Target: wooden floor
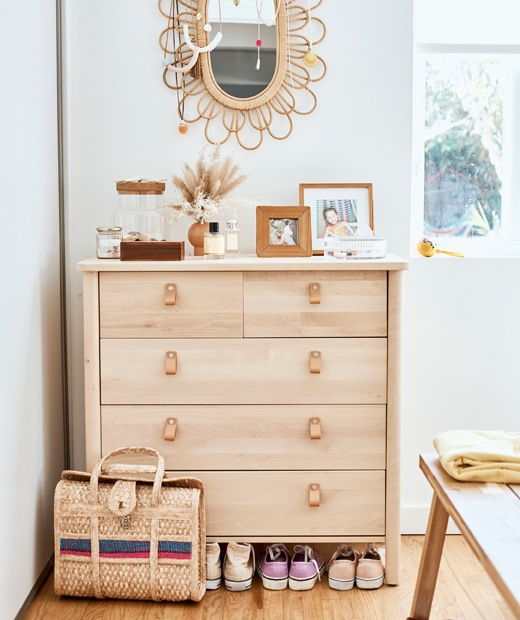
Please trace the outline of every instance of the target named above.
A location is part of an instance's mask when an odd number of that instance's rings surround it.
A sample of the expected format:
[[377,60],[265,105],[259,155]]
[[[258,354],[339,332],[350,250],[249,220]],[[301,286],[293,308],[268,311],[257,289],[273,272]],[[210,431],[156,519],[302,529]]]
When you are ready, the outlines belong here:
[[[240,593],[231,593],[224,589],[208,592],[200,603],[162,603],[61,598],[54,595],[52,574],[37,595],[23,620],[291,620],[404,620],[409,613],[424,538],[420,536],[402,536],[402,583],[396,587],[385,586],[375,591],[352,590],[345,593],[329,589],[326,577],[309,592],[294,592],[289,589],[279,592],[265,590],[256,577],[252,590]],[[447,536],[432,612],[431,620],[459,619],[464,620],[511,620],[513,616],[461,536]]]

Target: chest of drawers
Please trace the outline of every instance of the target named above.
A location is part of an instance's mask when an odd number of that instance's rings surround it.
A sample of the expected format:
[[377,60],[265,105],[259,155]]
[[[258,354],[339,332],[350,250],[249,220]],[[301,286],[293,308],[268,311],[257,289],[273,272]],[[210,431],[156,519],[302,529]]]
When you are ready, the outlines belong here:
[[167,468],[172,475],[200,477],[206,488],[207,539],[221,541],[284,542],[384,542],[387,550],[387,583],[397,583],[399,560],[399,382],[401,273],[408,263],[392,256],[382,260],[329,263],[320,258],[284,259],[247,258],[215,261],[193,258],[180,262],[125,262],[90,259],[78,264],[84,276],[84,306],[87,468],[103,455],[123,445],[143,445],[156,448],[165,458]]

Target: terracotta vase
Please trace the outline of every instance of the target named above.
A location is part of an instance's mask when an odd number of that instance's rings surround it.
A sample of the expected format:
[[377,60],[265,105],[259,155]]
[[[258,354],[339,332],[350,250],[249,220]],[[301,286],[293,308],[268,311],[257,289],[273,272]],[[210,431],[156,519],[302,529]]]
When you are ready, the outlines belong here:
[[188,240],[192,245],[194,249],[194,256],[204,256],[204,233],[209,231],[209,223],[202,224],[196,220],[190,227],[188,231]]

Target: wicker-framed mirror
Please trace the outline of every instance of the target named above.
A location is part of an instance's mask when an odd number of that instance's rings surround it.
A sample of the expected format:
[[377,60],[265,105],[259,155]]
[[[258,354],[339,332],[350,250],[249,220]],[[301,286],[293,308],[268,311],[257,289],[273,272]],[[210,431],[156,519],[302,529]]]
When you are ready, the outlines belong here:
[[[223,144],[233,135],[241,147],[250,150],[255,150],[261,145],[266,134],[277,140],[287,139],[293,131],[293,115],[307,115],[313,112],[317,104],[317,98],[311,89],[312,84],[322,79],[326,72],[326,64],[315,51],[315,46],[322,42],[326,33],[325,24],[313,13],[323,0],[240,0],[238,4],[232,0],[158,0],[159,10],[168,22],[160,35],[159,42],[163,52],[164,84],[177,93],[177,111],[181,120],[180,131],[186,123],[205,122],[205,138],[212,144]],[[273,2],[273,9],[276,47],[273,53],[272,70],[268,70],[265,84],[258,87],[255,94],[235,92],[227,83],[227,78],[215,77],[218,55],[228,54],[232,38],[245,28],[234,24],[234,33],[222,15],[224,1],[226,11],[231,7],[238,14],[252,4],[258,20],[258,33],[261,34],[260,23],[266,31],[261,9],[265,2]],[[258,55],[257,67],[261,58],[266,62],[268,52],[262,46],[261,36],[251,42],[253,53]],[[248,49],[240,48],[240,65],[245,65]],[[217,7],[221,24],[215,23],[214,17]]]

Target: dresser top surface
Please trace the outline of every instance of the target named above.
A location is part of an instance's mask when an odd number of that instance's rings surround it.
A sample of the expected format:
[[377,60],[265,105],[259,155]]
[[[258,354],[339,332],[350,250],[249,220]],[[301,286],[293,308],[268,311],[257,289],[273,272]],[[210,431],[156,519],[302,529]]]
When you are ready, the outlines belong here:
[[260,258],[254,255],[244,255],[239,258],[212,260],[207,260],[202,257],[187,256],[183,261],[121,261],[117,259],[102,259],[92,258],[81,261],[77,265],[78,271],[91,272],[115,271],[120,272],[151,271],[207,272],[216,271],[319,271],[347,271],[354,270],[395,271],[408,269],[409,262],[395,255],[389,254],[383,259],[357,259],[332,261],[326,260],[321,256],[316,256],[305,258],[292,257],[288,258]]

